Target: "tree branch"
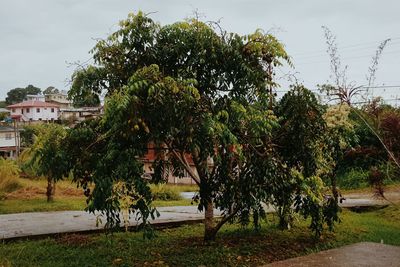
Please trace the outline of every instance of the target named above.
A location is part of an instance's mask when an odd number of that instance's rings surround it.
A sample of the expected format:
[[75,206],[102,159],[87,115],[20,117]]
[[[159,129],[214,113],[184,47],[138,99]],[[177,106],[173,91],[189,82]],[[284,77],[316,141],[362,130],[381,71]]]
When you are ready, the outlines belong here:
[[198,186],[200,186],[200,179],[192,169],[188,163],[184,155],[182,157],[175,149],[171,149],[172,154],[176,157],[185,169],[189,174],[194,181],[195,181]]
[[215,227],[214,230],[216,232],[218,232],[221,227],[227,222],[235,216],[239,210],[238,206],[237,208],[236,208],[228,215],[223,217],[218,223]]

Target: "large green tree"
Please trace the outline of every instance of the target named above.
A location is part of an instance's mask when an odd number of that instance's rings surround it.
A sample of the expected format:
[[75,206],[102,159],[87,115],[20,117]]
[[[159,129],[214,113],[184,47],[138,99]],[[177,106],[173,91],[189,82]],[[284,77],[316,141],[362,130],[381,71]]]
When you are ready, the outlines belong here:
[[12,89],[7,93],[6,102],[9,105],[21,102],[25,99],[28,94],[30,94],[35,95],[40,93],[41,91],[41,89],[32,85],[28,85],[27,87],[23,88],[16,88]]
[[[78,70],[70,92],[72,99],[84,95],[107,93],[107,99],[103,118],[80,125],[70,133],[70,161],[77,181],[84,186],[89,198],[89,211],[99,210],[106,213],[109,225],[119,224],[119,213],[121,202],[112,197],[121,182],[127,190],[123,190],[130,202],[130,212],[140,212],[143,224],[147,226],[147,219],[155,214],[151,202],[152,198],[146,181],[142,179],[143,169],[139,158],[145,154],[149,143],[156,152],[153,182],[163,181],[170,170],[180,174],[184,169],[199,186],[199,209],[205,212],[205,240],[213,240],[221,226],[228,221],[238,220],[244,224],[249,223],[252,215],[255,226],[259,227],[259,220],[265,216],[263,202],[270,203],[279,192],[280,179],[289,179],[295,166],[302,170],[303,165],[294,164],[291,170],[282,159],[274,144],[274,134],[280,126],[269,104],[272,96],[267,88],[275,86],[272,68],[290,60],[282,45],[274,36],[258,30],[251,34],[243,36],[232,33],[217,33],[212,26],[194,19],[163,26],[156,23],[140,12],[121,22],[120,29],[105,40],[99,41],[92,51],[96,65]],[[213,208],[220,209],[224,214],[218,221],[214,221]],[[94,191],[89,190],[88,183],[95,183]],[[301,164],[309,164],[305,158]]]

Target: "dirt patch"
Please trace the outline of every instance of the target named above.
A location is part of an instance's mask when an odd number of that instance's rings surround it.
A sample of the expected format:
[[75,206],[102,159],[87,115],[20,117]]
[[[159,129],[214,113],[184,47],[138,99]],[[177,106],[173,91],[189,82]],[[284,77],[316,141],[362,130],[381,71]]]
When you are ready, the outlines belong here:
[[[6,194],[5,198],[11,200],[19,199],[20,200],[26,200],[40,198],[45,197],[46,193],[46,188],[42,187],[32,186],[28,186],[23,188],[22,188],[10,193]],[[80,197],[84,196],[82,191],[81,189],[73,188],[60,188],[56,186],[56,191],[55,196],[62,197]]]
[[89,245],[93,243],[93,242],[92,238],[88,235],[76,234],[65,234],[67,235],[63,235],[56,239],[56,242],[62,245],[71,246],[80,246],[80,247]]
[[84,196],[83,191],[82,189],[74,188],[67,188],[63,189],[58,189],[58,195],[56,190],[56,195],[69,196],[80,197]]
[[23,188],[7,194],[6,197],[6,199],[11,199],[9,200],[17,199],[21,199],[25,200],[27,199],[31,199],[44,196],[46,193],[46,189],[34,186],[30,186]]

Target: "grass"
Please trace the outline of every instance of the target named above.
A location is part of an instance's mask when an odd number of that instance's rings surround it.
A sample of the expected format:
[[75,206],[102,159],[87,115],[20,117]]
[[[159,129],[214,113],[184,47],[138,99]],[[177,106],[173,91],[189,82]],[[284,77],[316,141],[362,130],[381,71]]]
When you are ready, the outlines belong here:
[[160,184],[155,185],[155,184],[150,185],[150,186],[152,193],[153,196],[155,200],[181,200],[182,198],[180,194],[181,192],[190,191],[197,191],[198,189],[197,185],[196,187],[188,185],[188,186],[184,185],[180,186],[181,185]]
[[381,210],[364,213],[355,213],[348,211],[342,212],[342,223],[338,225],[334,233],[326,233],[321,240],[314,239],[305,222],[301,221],[297,226],[288,231],[281,231],[276,228],[273,214],[258,233],[251,229],[244,228],[237,224],[224,226],[219,234],[216,242],[207,245],[202,242],[203,225],[201,224],[157,231],[158,237],[153,240],[143,240],[142,234],[133,232],[123,233],[117,233],[111,236],[100,234],[81,235],[73,234],[33,241],[18,241],[0,244],[0,265],[9,266],[202,266],[256,266],[270,262],[306,254],[317,251],[362,241],[383,242],[389,244],[400,246],[400,208],[392,206]]
[[[15,200],[6,200],[0,201],[0,214],[20,213],[27,212],[35,212],[56,211],[79,210],[84,210],[86,206],[85,198],[73,197],[68,198],[57,198],[54,202],[48,203],[45,198],[26,199]],[[181,206],[186,206],[191,205],[191,199],[183,199],[181,200],[171,200],[167,201],[157,200],[153,202],[155,207]]]
[[20,170],[15,161],[5,159],[1,157],[0,158],[0,200],[4,198],[6,194],[14,191],[18,189],[23,186],[19,183],[19,174]]
[[62,199],[58,198],[53,202],[47,204],[46,198],[22,199],[16,199],[6,200],[0,201],[0,214],[18,213],[27,212],[33,212],[54,211],[77,210],[83,210],[85,207],[85,198],[74,197],[76,198],[64,198]]
[[[7,199],[0,200],[0,214],[18,213],[27,212],[60,211],[69,210],[83,210],[86,206],[86,197],[84,197],[81,189],[77,188],[75,184],[67,180],[58,182],[56,186],[56,193],[54,202],[47,203],[45,194],[46,190],[47,182],[45,179],[29,179],[18,178],[13,180],[20,186],[7,195]],[[197,187],[194,185],[163,185],[155,187],[162,193],[164,197],[154,201],[155,207],[191,205],[191,200],[183,199],[179,197],[168,198],[172,195],[179,195],[180,192],[191,191],[196,191]]]

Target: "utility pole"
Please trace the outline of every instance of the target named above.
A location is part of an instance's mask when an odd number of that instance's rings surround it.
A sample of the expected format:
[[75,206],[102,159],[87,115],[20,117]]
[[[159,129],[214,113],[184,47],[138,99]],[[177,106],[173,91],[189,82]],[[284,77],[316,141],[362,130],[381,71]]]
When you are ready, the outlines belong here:
[[16,157],[18,157],[20,153],[20,146],[19,133],[17,119],[13,119],[14,129],[15,144],[16,148]]

